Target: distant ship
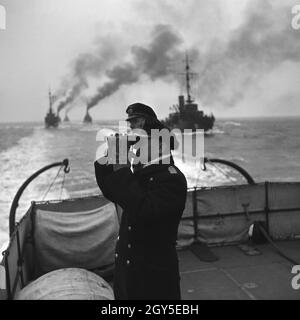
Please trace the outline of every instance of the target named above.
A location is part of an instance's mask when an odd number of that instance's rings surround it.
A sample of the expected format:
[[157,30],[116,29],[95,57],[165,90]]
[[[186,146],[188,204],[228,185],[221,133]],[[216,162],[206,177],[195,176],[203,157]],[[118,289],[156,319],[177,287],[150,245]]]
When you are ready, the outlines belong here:
[[65,113],[64,122],[69,122],[70,120],[68,116],[67,112]]
[[52,107],[52,97],[50,89],[49,92],[49,110],[45,117],[45,127],[47,128],[54,127],[52,128],[57,128],[59,124],[60,120],[60,117],[53,112]]
[[198,104],[191,98],[190,89],[190,81],[192,73],[190,71],[188,56],[186,56],[186,66],[185,75],[186,83],[187,99],[182,95],[178,96],[179,101],[178,105],[173,106],[174,112],[170,113],[168,117],[164,120],[161,122],[170,129],[177,128],[181,130],[188,129],[196,130],[194,129],[202,129],[206,132],[212,129],[214,125],[215,119],[214,115],[211,112],[211,115],[205,115],[203,111],[198,109]]
[[87,107],[85,118],[84,116],[83,122],[86,123],[92,123],[92,119],[88,111],[88,109]]

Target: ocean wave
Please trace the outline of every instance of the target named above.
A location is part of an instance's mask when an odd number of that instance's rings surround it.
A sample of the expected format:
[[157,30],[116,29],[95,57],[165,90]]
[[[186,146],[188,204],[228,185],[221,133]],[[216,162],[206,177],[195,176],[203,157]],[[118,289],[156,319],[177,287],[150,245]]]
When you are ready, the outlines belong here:
[[79,131],[86,132],[95,132],[100,130],[101,128],[101,126],[99,125],[88,125],[90,126],[83,127],[79,129]]
[[227,121],[222,124],[232,126],[239,126],[237,127],[241,126],[241,123],[232,121]]
[[225,131],[220,129],[221,128],[215,128],[213,129],[212,130],[212,134],[225,134]]
[[101,124],[95,124],[85,125],[82,127],[81,127],[79,131],[88,132],[93,131],[97,131],[101,129],[111,129],[118,133],[119,129],[121,132],[127,131],[128,127],[129,126],[123,126],[119,127],[119,125],[110,124],[106,124],[105,123]]
[[27,122],[29,123],[0,123],[0,129],[11,130],[18,130],[31,129],[40,128],[44,128],[44,126],[40,123],[33,123]]
[[234,162],[236,161],[245,162],[243,163],[248,163],[249,161],[242,157],[234,156],[236,157],[232,157],[230,160]]
[[[3,224],[7,222],[11,202],[18,189],[25,180],[37,170],[49,163],[49,153],[51,152],[48,148],[50,139],[55,141],[56,137],[52,131],[36,128],[31,135],[21,138],[18,143],[0,153],[0,170],[1,174],[0,195],[0,199],[5,199],[5,202],[1,202],[0,219],[0,223]],[[44,177],[40,179],[44,183],[34,183],[29,186],[24,193],[18,207],[18,212],[24,214],[30,205],[32,200],[38,200],[41,195],[41,184],[47,185],[47,180],[49,176],[47,172]],[[0,232],[0,241],[3,236],[2,232]]]
[[217,167],[213,166],[206,166],[206,171],[202,170],[200,161],[185,162],[178,158],[174,157],[175,165],[183,172],[186,177],[188,186],[189,188],[198,187],[209,187],[227,184],[229,182],[233,183],[237,181],[236,177],[231,176],[231,170],[227,168],[222,168],[221,172]]
[[98,195],[100,194],[99,187],[91,187],[93,188],[89,188],[81,189],[76,191],[72,191],[70,194],[71,199],[72,198],[81,197],[87,196]]
[[7,124],[3,125],[1,124],[0,128],[3,129],[7,130],[16,129],[23,129],[24,127],[24,125],[19,125]]

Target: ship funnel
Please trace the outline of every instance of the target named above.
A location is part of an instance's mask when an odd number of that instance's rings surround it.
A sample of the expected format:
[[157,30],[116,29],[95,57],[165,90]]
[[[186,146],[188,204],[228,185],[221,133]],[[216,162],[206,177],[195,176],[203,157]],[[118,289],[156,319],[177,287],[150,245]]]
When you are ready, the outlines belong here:
[[178,97],[179,101],[179,109],[182,110],[183,110],[185,102],[184,96],[182,95],[181,95]]
[[68,116],[66,112],[65,115],[64,122],[69,122],[70,121]]

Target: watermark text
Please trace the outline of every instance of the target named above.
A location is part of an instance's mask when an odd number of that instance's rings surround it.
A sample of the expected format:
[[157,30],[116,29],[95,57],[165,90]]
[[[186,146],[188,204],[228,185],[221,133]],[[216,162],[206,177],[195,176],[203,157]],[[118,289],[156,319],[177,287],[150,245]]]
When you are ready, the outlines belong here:
[[299,30],[300,28],[300,4],[296,5],[294,5],[291,10],[291,12],[293,16],[291,21],[291,25],[294,30]]
[[0,4],[0,30],[6,30],[6,10],[4,6]]
[[204,130],[200,129],[193,130],[189,129],[182,130],[176,129],[171,130],[165,129],[151,129],[150,134],[142,129],[134,129],[129,133],[122,131],[122,124],[120,121],[118,132],[112,133],[105,129],[99,130],[95,140],[101,142],[96,153],[96,159],[101,164],[149,164],[153,163],[170,164],[172,160],[170,156],[175,154],[177,159],[200,162],[204,162]]
[[296,275],[292,278],[291,285],[294,290],[299,290],[300,288],[300,265],[294,265],[291,272],[293,274],[294,274]]

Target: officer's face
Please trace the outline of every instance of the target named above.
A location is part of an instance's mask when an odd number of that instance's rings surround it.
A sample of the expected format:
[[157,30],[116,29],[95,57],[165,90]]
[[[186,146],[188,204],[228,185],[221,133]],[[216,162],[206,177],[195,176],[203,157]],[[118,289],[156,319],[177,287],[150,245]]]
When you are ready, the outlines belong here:
[[130,127],[132,130],[135,129],[142,129],[144,128],[145,120],[143,117],[138,117],[128,120],[130,125]]

